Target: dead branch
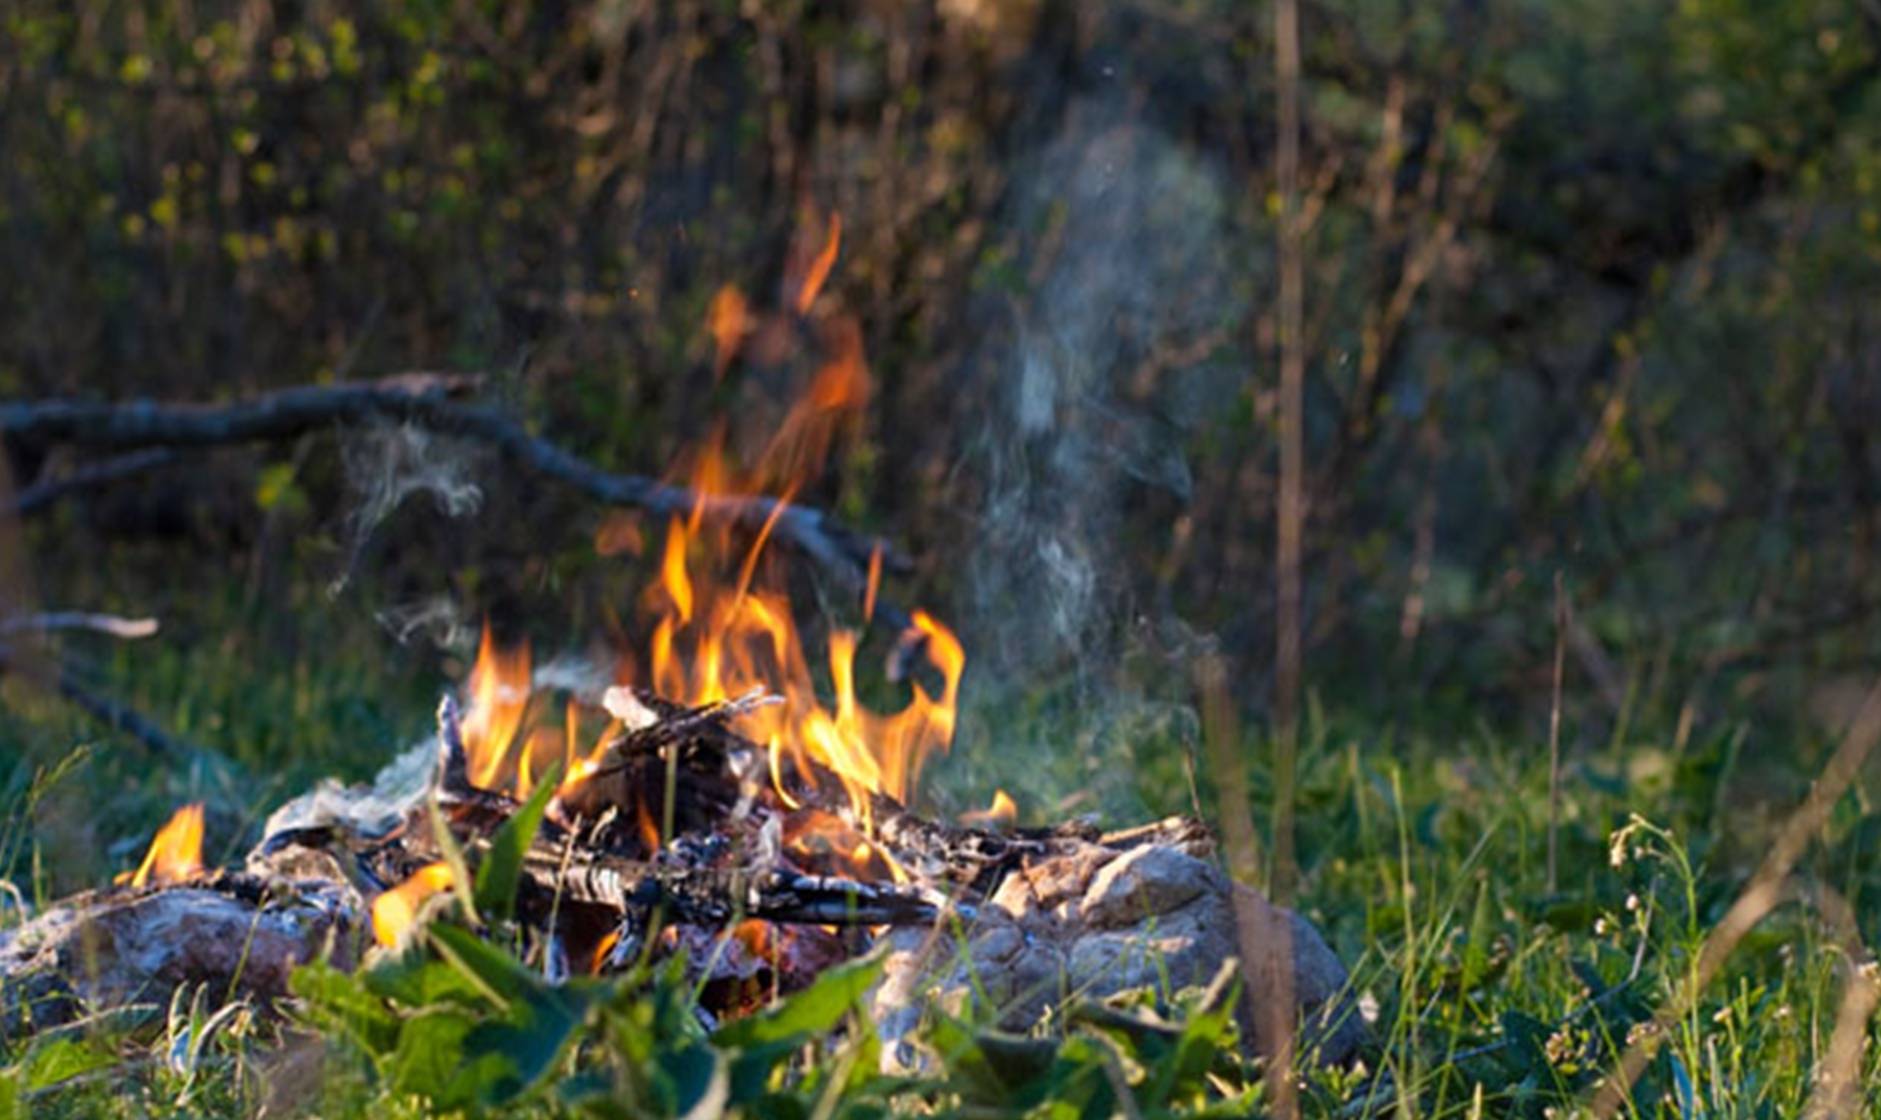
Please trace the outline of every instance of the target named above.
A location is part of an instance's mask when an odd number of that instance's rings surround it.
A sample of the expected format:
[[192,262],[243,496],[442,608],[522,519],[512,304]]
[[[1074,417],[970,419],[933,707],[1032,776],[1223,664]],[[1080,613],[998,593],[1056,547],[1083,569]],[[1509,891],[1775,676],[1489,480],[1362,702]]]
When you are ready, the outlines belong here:
[[81,465],[58,477],[41,478],[19,491],[6,511],[17,517],[26,517],[46,509],[62,498],[77,491],[107,484],[169,466],[180,461],[181,457],[166,448],[148,448]]
[[12,673],[49,692],[53,692],[106,727],[129,736],[156,753],[175,759],[198,757],[222,760],[215,753],[176,737],[135,709],[95,691],[82,680],[72,666],[47,659],[43,653],[26,655],[0,644],[0,673]]
[[11,634],[24,632],[45,633],[54,631],[81,630],[91,631],[126,640],[145,638],[154,635],[159,628],[156,618],[131,618],[104,613],[73,611],[52,611],[0,619],[0,634]]
[[[203,447],[294,438],[310,431],[377,421],[407,424],[491,446],[514,465],[604,503],[670,516],[701,510],[703,517],[759,531],[775,516],[771,536],[802,553],[859,595],[865,587],[871,554],[879,549],[885,564],[905,572],[912,564],[887,541],[845,527],[819,509],[780,502],[766,495],[699,495],[690,489],[644,476],[607,472],[529,431],[503,412],[452,399],[476,384],[475,377],[420,372],[371,382],[296,387],[220,404],[54,400],[0,402],[0,435],[19,442],[68,444],[115,449]],[[904,630],[912,624],[906,611],[878,600],[875,611],[891,625]]]

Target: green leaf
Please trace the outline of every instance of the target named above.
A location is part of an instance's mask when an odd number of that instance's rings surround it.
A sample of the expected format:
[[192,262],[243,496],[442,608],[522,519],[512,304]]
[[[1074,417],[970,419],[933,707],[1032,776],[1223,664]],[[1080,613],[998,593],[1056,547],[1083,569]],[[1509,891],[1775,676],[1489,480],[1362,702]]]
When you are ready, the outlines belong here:
[[[541,1080],[560,1060],[586,1016],[584,1005],[563,999],[557,990],[543,986],[513,1004],[501,1018],[478,1025],[464,1040],[463,1050],[470,1067],[479,1074],[478,1098],[493,1104],[512,1100]],[[484,1076],[486,1070],[493,1071],[494,1076]]]
[[546,982],[512,956],[482,940],[468,930],[453,924],[435,921],[425,932],[441,956],[473,984],[491,1002],[506,1010],[512,1004],[549,990]]
[[673,1080],[677,1093],[678,1114],[685,1120],[714,1120],[723,1114],[729,1098],[730,1084],[727,1066],[722,1054],[711,1046],[702,1043],[688,1046],[668,1056],[663,1063],[666,1072]]
[[59,1037],[34,1048],[24,1062],[24,1083],[28,1090],[42,1089],[116,1062],[116,1056],[87,1040],[68,1037]]
[[409,1008],[426,1008],[443,1002],[469,1007],[482,1007],[483,990],[453,964],[432,955],[421,941],[414,939],[407,944],[402,952],[386,955],[358,974],[366,989],[378,997]]
[[480,923],[476,907],[472,881],[462,848],[452,833],[434,794],[427,802],[436,842],[443,860],[451,871],[454,891],[463,905],[467,917],[474,924]]
[[1465,994],[1472,992],[1486,974],[1489,958],[1491,919],[1488,894],[1488,883],[1486,879],[1479,883],[1472,915],[1463,948],[1463,955],[1460,967],[1460,990]]
[[856,1006],[881,974],[881,957],[862,959],[824,972],[814,984],[762,1013],[728,1024],[715,1033],[712,1040],[719,1046],[738,1051],[730,1072],[731,1102],[743,1105],[764,1094],[766,1083],[777,1066],[806,1042],[829,1032]]
[[295,485],[296,465],[292,462],[282,462],[269,465],[261,470],[256,484],[255,499],[260,510],[267,512],[280,505],[293,510],[307,504]]
[[558,759],[541,778],[531,796],[497,831],[476,872],[474,899],[477,910],[490,916],[492,921],[507,921],[513,916],[515,898],[525,855],[533,843],[548,803],[558,787],[561,765]]
[[386,1067],[387,1078],[395,1091],[443,1099],[457,1099],[452,1088],[458,1081],[463,1058],[463,1041],[473,1028],[469,1017],[456,1011],[438,1010],[412,1016],[401,1024],[397,1045]]
[[764,1012],[727,1024],[713,1035],[714,1042],[723,1047],[738,1048],[773,1042],[799,1042],[832,1030],[878,979],[882,968],[881,957],[870,957],[827,970],[808,988],[791,996]]
[[301,1018],[324,1033],[339,1035],[350,1040],[369,1056],[376,1058],[390,1052],[396,1044],[398,1025],[396,1018],[380,998],[375,996],[361,979],[338,970],[323,960],[296,968],[290,978],[290,989],[302,1002]]

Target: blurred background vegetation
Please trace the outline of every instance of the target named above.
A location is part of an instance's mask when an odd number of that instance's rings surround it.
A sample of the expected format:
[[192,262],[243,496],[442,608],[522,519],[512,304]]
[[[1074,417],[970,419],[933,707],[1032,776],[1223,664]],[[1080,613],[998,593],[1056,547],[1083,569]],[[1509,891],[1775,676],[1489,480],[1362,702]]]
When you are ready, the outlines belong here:
[[[799,498],[903,543],[918,567],[892,590],[952,621],[968,648],[965,728],[932,796],[956,810],[1007,784],[1035,818],[1095,809],[1120,817],[1189,806],[1195,657],[1219,648],[1251,728],[1268,710],[1273,597],[1275,128],[1267,9],[1235,0],[339,2],[13,0],[0,15],[0,396],[215,401],[276,387],[429,368],[486,372],[488,396],[560,444],[608,468],[662,474],[722,419],[739,444],[801,390],[838,316],[859,324],[873,386],[866,413]],[[1868,1],[1327,0],[1304,5],[1308,352],[1307,667],[1312,706],[1302,813],[1314,811],[1312,775],[1422,737],[1463,777],[1545,742],[1557,572],[1571,599],[1565,729],[1576,781],[1624,782],[1699,763],[1755,802],[1790,803],[1877,654],[1881,393],[1881,10]],[[210,452],[59,502],[23,525],[33,601],[161,617],[160,637],[122,646],[67,640],[92,681],[261,777],[226,789],[252,811],[321,772],[357,777],[418,736],[485,614],[547,655],[632,647],[645,564],[594,548],[608,512],[504,471],[476,448],[377,431]],[[104,738],[70,813],[47,813],[41,836],[79,881],[122,863],[172,800],[220,780]],[[99,733],[72,711],[13,682],[4,737],[42,762]],[[721,363],[708,311],[728,283],[784,338]],[[835,214],[841,255],[816,309],[780,307]],[[58,449],[11,447],[18,485],[74,467]],[[472,510],[432,499],[465,484],[482,495]]]

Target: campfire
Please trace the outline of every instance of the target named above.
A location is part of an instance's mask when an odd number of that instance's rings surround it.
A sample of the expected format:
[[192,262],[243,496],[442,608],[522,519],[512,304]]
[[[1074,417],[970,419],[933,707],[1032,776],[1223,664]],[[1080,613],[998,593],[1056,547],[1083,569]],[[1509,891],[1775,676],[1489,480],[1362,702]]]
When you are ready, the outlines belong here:
[[[106,891],[74,899],[0,939],[0,1030],[33,1028],[189,981],[211,980],[264,1000],[283,994],[292,968],[320,955],[345,968],[376,952],[397,952],[439,910],[451,907],[552,979],[625,970],[641,960],[678,958],[697,982],[702,1015],[736,1016],[807,984],[831,965],[876,951],[890,960],[874,1008],[886,1036],[899,1039],[923,999],[990,999],[1000,1020],[1026,1026],[1063,999],[1160,984],[1206,984],[1247,943],[1236,928],[1291,938],[1300,1006],[1332,1020],[1344,972],[1310,927],[1228,884],[1205,826],[1182,817],[1107,833],[1088,820],[1018,828],[1018,807],[1004,791],[991,791],[990,807],[947,822],[915,813],[924,766],[953,745],[969,653],[936,614],[894,607],[881,596],[886,550],[873,545],[858,589],[859,622],[808,640],[771,544],[832,447],[865,407],[870,386],[856,322],[818,301],[841,235],[833,219],[823,240],[801,246],[777,314],[767,318],[731,287],[713,301],[708,329],[720,371],[747,348],[769,363],[800,352],[819,355],[807,387],[749,465],[733,459],[718,434],[693,455],[683,483],[663,484],[690,497],[650,533],[625,513],[605,523],[595,543],[605,555],[638,554],[656,572],[639,604],[646,641],[580,681],[538,669],[527,643],[502,643],[486,624],[469,677],[440,702],[435,736],[398,755],[368,787],[328,782],[276,810],[240,869],[204,867],[202,805],[186,807],[157,835],[141,865]],[[506,858],[517,863],[515,901],[501,914],[462,914],[464,875]],[[881,689],[862,685],[864,637],[885,648]],[[717,516],[730,502],[766,511],[762,519]],[[1349,1049],[1352,1026],[1338,1023],[1328,1049]],[[503,835],[526,837],[520,852],[498,854]],[[884,1061],[915,1060],[891,1046]]]

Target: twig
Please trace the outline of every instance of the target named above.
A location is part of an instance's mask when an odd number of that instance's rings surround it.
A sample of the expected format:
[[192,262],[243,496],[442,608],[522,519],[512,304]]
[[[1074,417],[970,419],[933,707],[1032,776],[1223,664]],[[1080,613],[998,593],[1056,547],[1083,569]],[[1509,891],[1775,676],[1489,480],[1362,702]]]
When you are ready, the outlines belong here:
[[[865,590],[871,554],[880,548],[884,562],[896,570],[907,571],[912,563],[887,541],[849,529],[821,511],[763,495],[707,495],[644,476],[607,472],[527,430],[502,412],[450,399],[477,383],[465,375],[417,373],[377,381],[291,388],[222,404],[190,404],[144,401],[118,403],[68,400],[0,402],[0,435],[22,442],[59,443],[110,448],[201,447],[290,438],[315,429],[377,420],[417,425],[438,433],[488,444],[519,468],[563,484],[605,504],[640,508],[659,515],[686,515],[697,509],[704,518],[739,524],[755,532],[774,518],[770,534],[810,558],[860,597]],[[878,600],[875,611],[898,630],[913,625],[906,610]]]
[[1557,888],[1558,827],[1560,810],[1560,733],[1566,638],[1568,626],[1568,609],[1563,574],[1557,569],[1554,582],[1556,638],[1552,677],[1552,694],[1549,725],[1549,789],[1547,845],[1547,886],[1551,895]]
[[154,617],[133,618],[101,613],[73,611],[56,611],[31,614],[0,619],[0,635],[27,632],[40,633],[65,630],[88,630],[127,640],[141,639],[158,633],[158,622]]
[[[1275,80],[1278,100],[1276,164],[1280,210],[1278,223],[1280,382],[1279,488],[1276,515],[1276,644],[1275,693],[1276,738],[1272,893],[1278,906],[1291,905],[1296,876],[1293,829],[1295,763],[1298,739],[1298,705],[1302,679],[1302,545],[1304,513],[1304,249],[1300,207],[1300,164],[1302,102],[1300,13],[1297,0],[1277,0],[1273,9]],[[1283,919],[1278,959],[1265,962],[1277,981],[1275,996],[1257,1033],[1269,1047],[1265,1084],[1274,1116],[1295,1120],[1301,1113],[1293,1077],[1294,1049],[1291,1013],[1294,998],[1290,932]]]
[[41,511],[67,495],[80,490],[104,485],[171,465],[181,460],[174,452],[164,448],[148,448],[82,465],[59,477],[40,479],[19,491],[8,508],[3,511],[17,517],[25,517]]
[[5,645],[0,645],[0,672],[11,672],[50,692],[54,692],[99,722],[140,742],[156,753],[176,759],[202,757],[225,761],[212,752],[171,735],[154,722],[129,706],[94,691],[79,678],[72,666],[47,658],[38,651],[25,655]]
[[1846,981],[1829,1044],[1818,1068],[1815,1087],[1804,1115],[1810,1120],[1834,1120],[1861,1115],[1861,1066],[1866,1045],[1867,1025],[1881,1001],[1881,976],[1874,958],[1862,942],[1858,921],[1845,897],[1824,884],[1817,884],[1813,893],[1817,909],[1835,931],[1845,957]]

